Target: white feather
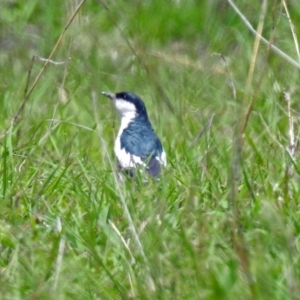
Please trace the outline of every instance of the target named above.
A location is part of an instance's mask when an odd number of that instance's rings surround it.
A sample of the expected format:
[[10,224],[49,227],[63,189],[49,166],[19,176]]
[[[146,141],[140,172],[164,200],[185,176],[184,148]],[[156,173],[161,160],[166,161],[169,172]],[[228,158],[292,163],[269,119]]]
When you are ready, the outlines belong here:
[[119,99],[114,99],[114,104],[117,110],[120,114],[122,119],[125,118],[125,119],[130,121],[135,117],[136,113],[136,109],[134,104],[129,102],[125,100]]
[[160,162],[162,165],[167,166],[166,154],[164,150],[163,151],[161,154],[160,158],[157,158]]

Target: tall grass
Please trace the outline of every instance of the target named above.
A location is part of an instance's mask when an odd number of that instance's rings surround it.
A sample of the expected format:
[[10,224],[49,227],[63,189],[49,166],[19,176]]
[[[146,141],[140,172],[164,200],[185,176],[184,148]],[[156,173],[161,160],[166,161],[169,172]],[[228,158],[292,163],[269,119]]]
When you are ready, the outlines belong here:
[[[28,0],[25,4],[21,1],[3,1],[0,13],[0,123],[1,127],[0,196],[0,299],[299,299],[299,208],[298,125],[299,70],[249,31],[245,23],[229,3],[234,3],[256,31],[293,60],[298,61],[299,5],[297,1],[268,2],[263,12],[261,3],[210,1],[156,1],[83,1],[79,8],[79,2],[54,0],[50,2]],[[151,119],[167,153],[168,165],[159,182],[127,181],[122,185],[116,180],[113,144],[120,122],[110,102],[100,96],[100,91],[133,91],[144,99]],[[40,72],[52,52],[51,60],[62,64],[47,62],[47,66]]]

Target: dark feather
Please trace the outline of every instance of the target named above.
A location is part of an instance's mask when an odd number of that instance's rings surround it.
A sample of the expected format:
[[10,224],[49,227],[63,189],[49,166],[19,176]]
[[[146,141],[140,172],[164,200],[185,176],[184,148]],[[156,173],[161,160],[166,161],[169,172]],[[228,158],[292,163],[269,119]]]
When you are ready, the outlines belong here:
[[146,115],[138,115],[134,120],[134,122],[129,123],[128,127],[123,131],[121,138],[121,149],[125,148],[126,152],[139,157],[147,164],[147,170],[151,176],[155,177],[159,175],[160,171],[160,164],[156,157],[160,157],[163,151],[161,143],[159,139],[156,135]]

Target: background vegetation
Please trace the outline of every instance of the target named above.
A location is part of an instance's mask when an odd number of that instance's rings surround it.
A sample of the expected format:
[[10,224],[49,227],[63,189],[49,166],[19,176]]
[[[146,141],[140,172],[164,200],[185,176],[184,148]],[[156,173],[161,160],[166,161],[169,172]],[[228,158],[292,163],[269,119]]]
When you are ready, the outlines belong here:
[[[299,170],[297,152],[299,129],[299,69],[260,42],[255,49],[255,37],[227,1],[214,0],[140,1],[87,1],[75,12],[79,1],[2,0],[0,12],[0,93],[1,156],[0,165],[0,299],[276,299],[300,299],[300,257]],[[110,102],[99,95],[101,91],[124,91],[133,91],[143,98],[156,131],[161,138],[168,156],[168,166],[160,181],[143,185],[140,180],[119,185],[114,176],[115,162],[112,148],[120,121]],[[300,1],[268,1],[264,14],[263,1],[238,1],[236,5],[253,26],[287,55],[300,62],[297,50],[300,27]],[[32,91],[28,94],[45,62],[36,57],[48,58],[72,15],[73,19],[59,43],[51,59],[64,64],[48,64]]]

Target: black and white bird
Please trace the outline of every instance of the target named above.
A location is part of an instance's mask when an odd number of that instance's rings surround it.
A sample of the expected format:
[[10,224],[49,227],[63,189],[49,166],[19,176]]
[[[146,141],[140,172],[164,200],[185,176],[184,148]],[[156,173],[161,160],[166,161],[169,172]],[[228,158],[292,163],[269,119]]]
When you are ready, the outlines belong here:
[[166,154],[163,148],[160,140],[155,133],[149,120],[145,105],[142,99],[135,94],[130,92],[122,92],[116,93],[102,92],[103,95],[111,99],[116,109],[119,113],[121,117],[121,124],[115,141],[114,150],[118,163],[119,170],[129,170],[130,175],[138,167],[145,168],[150,175],[155,178],[159,176],[161,169],[161,165],[166,166]]

